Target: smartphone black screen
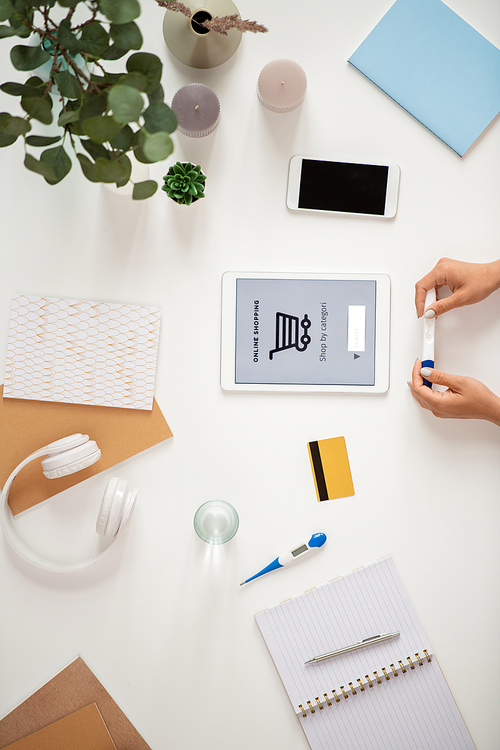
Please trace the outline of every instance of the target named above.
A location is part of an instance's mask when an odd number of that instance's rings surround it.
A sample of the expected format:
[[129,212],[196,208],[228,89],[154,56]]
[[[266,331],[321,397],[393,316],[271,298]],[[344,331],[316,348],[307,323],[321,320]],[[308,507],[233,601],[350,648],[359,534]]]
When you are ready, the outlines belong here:
[[376,215],[384,216],[388,175],[389,170],[388,166],[324,161],[303,159],[301,173],[298,208]]

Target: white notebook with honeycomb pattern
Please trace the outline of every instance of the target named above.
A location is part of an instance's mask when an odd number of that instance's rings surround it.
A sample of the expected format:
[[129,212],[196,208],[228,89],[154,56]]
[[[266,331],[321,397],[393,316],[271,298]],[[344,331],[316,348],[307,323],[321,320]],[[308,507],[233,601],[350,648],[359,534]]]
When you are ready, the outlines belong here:
[[[356,570],[257,614],[256,619],[298,718],[313,750],[474,750],[474,745],[390,556]],[[401,635],[376,644],[307,665],[306,661],[320,655],[349,646],[373,635],[395,632]]]

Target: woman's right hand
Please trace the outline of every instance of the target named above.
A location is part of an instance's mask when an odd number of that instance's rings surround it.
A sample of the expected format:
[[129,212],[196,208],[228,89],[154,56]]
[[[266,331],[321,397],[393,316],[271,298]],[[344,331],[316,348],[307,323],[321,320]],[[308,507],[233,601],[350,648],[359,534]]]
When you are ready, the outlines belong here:
[[[412,373],[412,381],[408,383],[414,398],[422,407],[432,412],[436,417],[445,418],[472,419],[483,419],[500,426],[500,398],[479,381],[473,378],[448,374],[431,368],[422,368],[421,360],[416,360]],[[433,383],[448,387],[445,391],[432,390],[424,384],[423,377]]]
[[[415,284],[415,302],[418,318],[425,313],[425,317],[430,318],[441,315],[449,310],[478,302],[484,299],[500,287],[500,260],[487,263],[472,263],[459,261],[446,258],[441,258],[433,269]],[[438,289],[446,284],[452,292],[451,296],[437,301],[424,311],[426,292],[434,287]]]

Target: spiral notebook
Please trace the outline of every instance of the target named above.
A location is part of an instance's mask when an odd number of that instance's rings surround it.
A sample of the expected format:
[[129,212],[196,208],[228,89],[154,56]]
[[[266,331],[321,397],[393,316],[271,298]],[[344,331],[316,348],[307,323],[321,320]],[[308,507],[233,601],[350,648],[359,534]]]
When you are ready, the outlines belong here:
[[[474,745],[397,572],[392,558],[386,557],[257,614],[256,619],[312,750],[474,750]],[[308,665],[304,663],[316,656],[351,645],[376,634],[400,632],[398,637]]]

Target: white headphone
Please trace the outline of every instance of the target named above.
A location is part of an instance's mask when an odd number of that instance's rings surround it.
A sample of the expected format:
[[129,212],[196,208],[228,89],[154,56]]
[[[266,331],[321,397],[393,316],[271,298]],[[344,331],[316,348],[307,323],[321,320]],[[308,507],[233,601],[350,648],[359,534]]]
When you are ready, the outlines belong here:
[[13,524],[13,516],[8,503],[9,492],[13,481],[22,468],[35,459],[47,456],[41,462],[44,475],[50,479],[66,476],[90,466],[101,457],[101,452],[95,441],[89,440],[89,436],[78,433],[54,442],[34,452],[18,465],[8,478],[2,491],[0,506],[0,524],[7,540],[16,553],[27,562],[40,568],[56,572],[69,572],[79,570],[95,563],[101,559],[113,549],[128,526],[134,508],[138,489],[130,489],[127,482],[116,477],[111,478],[106,487],[96,525],[96,533],[113,538],[112,542],[101,552],[92,558],[77,563],[61,563],[46,559],[30,549],[18,535]]

